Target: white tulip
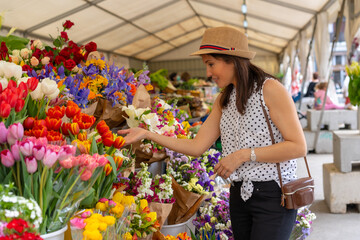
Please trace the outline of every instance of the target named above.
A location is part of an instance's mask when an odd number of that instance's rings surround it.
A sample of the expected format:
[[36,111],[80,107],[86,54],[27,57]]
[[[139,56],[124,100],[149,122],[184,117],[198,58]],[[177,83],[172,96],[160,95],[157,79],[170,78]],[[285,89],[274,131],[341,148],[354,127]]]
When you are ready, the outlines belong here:
[[23,82],[26,84],[28,80],[30,77],[24,77],[20,78],[17,82],[17,86],[19,86],[20,83]]
[[58,90],[58,87],[56,82],[55,81],[48,78],[46,78],[42,80],[42,92],[47,96],[51,95]]
[[30,94],[33,100],[41,100],[43,98],[44,94],[42,90],[42,82],[39,82],[36,89],[34,91],[30,92]]
[[5,78],[0,78],[0,84],[2,85],[2,89],[3,91],[6,87],[7,89],[8,84],[8,80]]
[[6,63],[6,62],[1,60],[0,63],[0,77],[3,77],[4,75],[4,71]]
[[48,95],[45,96],[47,96],[49,100],[53,100],[53,99],[57,98],[60,92],[61,91],[57,88],[52,94]]
[[3,66],[4,74],[5,78],[10,79],[12,77],[13,77],[17,80],[21,78],[22,74],[22,68],[21,66],[14,63],[6,62],[5,66]]

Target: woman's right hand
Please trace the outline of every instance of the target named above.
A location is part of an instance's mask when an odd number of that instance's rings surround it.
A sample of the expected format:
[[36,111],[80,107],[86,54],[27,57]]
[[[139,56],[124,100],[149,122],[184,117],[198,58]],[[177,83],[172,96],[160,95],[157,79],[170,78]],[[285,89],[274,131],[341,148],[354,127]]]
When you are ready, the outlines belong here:
[[146,136],[147,130],[140,128],[136,127],[138,128],[132,128],[123,130],[119,130],[117,133],[120,135],[127,135],[124,137],[125,143],[125,145],[127,145],[135,143],[145,138],[146,138]]

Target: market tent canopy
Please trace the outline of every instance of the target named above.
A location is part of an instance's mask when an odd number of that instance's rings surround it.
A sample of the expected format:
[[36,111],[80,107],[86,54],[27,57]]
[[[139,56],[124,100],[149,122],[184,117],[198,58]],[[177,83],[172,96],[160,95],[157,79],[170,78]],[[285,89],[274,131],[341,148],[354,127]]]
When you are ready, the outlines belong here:
[[[150,60],[194,41],[199,40],[206,28],[225,25],[234,26],[244,31],[243,24],[244,16],[240,10],[244,0],[134,0],[130,1],[120,0],[19,0],[0,0],[1,8],[4,13],[3,29],[8,30],[12,27],[17,27],[17,34],[33,39],[50,40],[49,35],[56,37],[62,29],[62,23],[66,20],[74,21],[75,25],[68,33],[70,38],[75,42],[82,44],[92,41],[97,42],[99,50],[141,60]],[[245,2],[247,6],[248,35],[250,47],[254,47],[273,54],[280,54],[296,36],[300,30],[309,25],[312,18],[320,11],[337,11],[339,4],[337,0],[249,0]]]

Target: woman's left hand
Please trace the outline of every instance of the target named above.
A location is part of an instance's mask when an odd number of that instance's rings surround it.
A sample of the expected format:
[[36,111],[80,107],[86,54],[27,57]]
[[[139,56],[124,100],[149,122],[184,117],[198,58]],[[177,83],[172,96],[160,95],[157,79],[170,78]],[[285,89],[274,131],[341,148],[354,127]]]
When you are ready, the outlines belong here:
[[241,166],[241,164],[245,161],[240,158],[239,149],[239,151],[229,154],[229,155],[221,159],[218,164],[215,165],[214,170],[215,173],[225,179],[229,177],[237,168]]

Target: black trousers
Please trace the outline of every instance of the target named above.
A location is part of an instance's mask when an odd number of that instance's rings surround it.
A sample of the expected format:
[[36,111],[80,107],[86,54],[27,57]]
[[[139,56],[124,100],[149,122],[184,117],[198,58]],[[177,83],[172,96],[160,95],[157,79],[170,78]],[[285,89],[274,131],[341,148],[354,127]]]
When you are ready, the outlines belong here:
[[289,210],[281,206],[281,189],[275,181],[270,181],[266,182],[253,182],[254,188],[251,198],[244,202],[240,195],[240,190],[242,182],[235,183],[230,189],[230,213],[233,233],[235,240],[288,240],[296,220],[297,210]]

